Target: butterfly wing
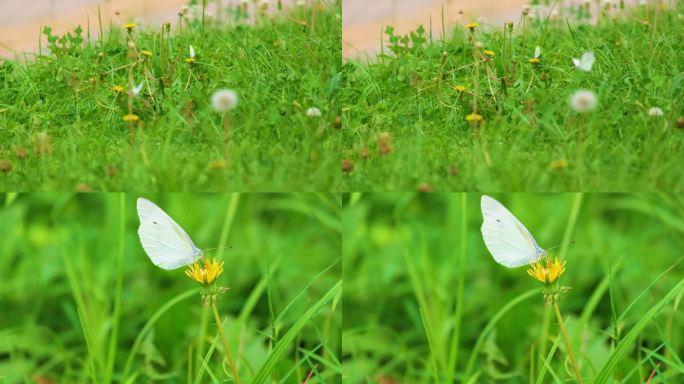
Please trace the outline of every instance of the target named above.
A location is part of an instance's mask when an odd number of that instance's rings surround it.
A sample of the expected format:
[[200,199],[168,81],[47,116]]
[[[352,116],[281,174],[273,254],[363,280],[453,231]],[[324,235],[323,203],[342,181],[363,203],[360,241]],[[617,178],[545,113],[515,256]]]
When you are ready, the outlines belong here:
[[595,56],[593,52],[585,52],[582,57],[582,66],[583,70],[587,71],[591,70],[594,64],[595,60]]
[[481,229],[485,244],[495,260],[501,265],[512,268],[530,264],[546,254],[544,250],[540,248],[532,235],[520,221],[498,201],[484,194],[481,199],[481,208],[483,216],[483,223]]
[[137,198],[137,210],[140,221],[138,233],[143,248],[155,265],[166,270],[175,269],[194,262],[204,253],[198,249],[184,230],[173,219],[154,203],[144,198]]

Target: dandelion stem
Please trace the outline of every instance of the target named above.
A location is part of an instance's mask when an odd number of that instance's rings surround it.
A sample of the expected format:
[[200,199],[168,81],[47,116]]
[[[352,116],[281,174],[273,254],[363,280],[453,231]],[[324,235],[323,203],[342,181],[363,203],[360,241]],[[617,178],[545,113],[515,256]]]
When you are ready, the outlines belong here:
[[229,345],[228,340],[223,329],[223,325],[218,312],[215,301],[213,299],[211,305],[215,319],[216,323],[224,348],[227,361],[230,368],[233,374],[234,380],[237,384],[241,384],[240,378],[235,365]]
[[558,320],[560,329],[565,343],[567,348],[567,352],[576,377],[578,383],[582,384],[584,383],[578,366],[573,351],[567,331],[565,327],[563,319],[557,302],[554,302],[553,307]]

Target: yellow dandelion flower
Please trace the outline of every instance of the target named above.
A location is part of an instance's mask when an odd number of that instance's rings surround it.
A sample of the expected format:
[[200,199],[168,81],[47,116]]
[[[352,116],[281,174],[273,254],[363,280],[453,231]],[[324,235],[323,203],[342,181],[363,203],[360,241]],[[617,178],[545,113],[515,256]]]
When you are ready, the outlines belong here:
[[130,32],[131,31],[136,28],[136,24],[131,22],[130,22],[123,25],[123,28]]
[[469,122],[478,122],[483,120],[482,116],[473,112],[465,117],[465,120]]
[[451,88],[456,91],[461,93],[466,92],[467,88],[465,86],[461,85],[456,85]]
[[548,285],[557,281],[560,276],[564,273],[566,263],[565,261],[561,262],[557,259],[553,260],[546,258],[532,264],[530,268],[526,271],[530,276],[544,284]]
[[222,159],[214,159],[216,160],[212,160],[208,163],[208,167],[211,169],[221,169],[226,168],[228,164],[226,160]]
[[124,116],[123,117],[123,121],[131,123],[139,121],[139,116],[135,114],[128,114]]
[[142,52],[141,50],[141,53],[144,57],[149,58],[150,58],[154,55],[153,54],[152,52],[147,50],[143,50]]
[[566,169],[569,165],[567,160],[565,159],[559,159],[551,162],[549,167],[553,170],[559,170]]
[[123,87],[119,85],[116,85],[112,87],[112,90],[117,93],[121,93],[124,92],[124,88]]
[[538,58],[530,58],[529,61],[531,64],[535,64],[535,65],[540,63],[540,59]]
[[219,262],[215,260],[205,260],[202,267],[199,262],[195,262],[186,269],[185,274],[190,278],[203,285],[208,285],[213,284],[218,277],[223,271],[224,262]]
[[479,26],[480,25],[476,22],[471,22],[465,26],[466,28],[472,31],[473,30]]
[[190,57],[188,58],[186,58],[185,61],[187,63],[190,65],[192,65],[196,63],[196,60],[194,58]]
[[483,53],[488,56],[492,57],[495,56],[495,52],[491,50],[484,50]]

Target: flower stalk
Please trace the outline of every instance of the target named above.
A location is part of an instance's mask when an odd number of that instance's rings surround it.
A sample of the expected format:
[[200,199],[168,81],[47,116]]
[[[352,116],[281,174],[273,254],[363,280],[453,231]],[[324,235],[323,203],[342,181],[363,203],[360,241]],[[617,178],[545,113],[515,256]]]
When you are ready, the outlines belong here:
[[569,336],[566,329],[557,301],[556,300],[553,304],[554,311],[556,315],[563,338],[566,345],[568,356],[570,360],[572,366],[578,383],[583,384],[584,382],[581,375],[570,341]]

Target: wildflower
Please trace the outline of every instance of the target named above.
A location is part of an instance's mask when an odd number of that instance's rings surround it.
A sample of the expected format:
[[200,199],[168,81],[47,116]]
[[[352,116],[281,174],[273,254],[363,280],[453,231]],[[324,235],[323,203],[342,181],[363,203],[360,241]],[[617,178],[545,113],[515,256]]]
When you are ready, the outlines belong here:
[[421,183],[417,188],[418,192],[426,193],[430,193],[434,191],[433,187],[429,184],[425,183]]
[[318,108],[314,107],[311,107],[307,109],[306,114],[309,117],[319,117],[323,114],[322,113]]
[[506,27],[510,30],[512,30],[514,25],[513,21],[507,21],[506,23]]
[[126,115],[122,118],[124,122],[133,123],[139,121],[139,116],[131,113]]
[[480,25],[476,22],[472,22],[468,24],[465,27],[471,31],[472,31]]
[[524,5],[523,4],[522,13],[525,16],[527,16],[531,10],[531,6],[528,4]]
[[560,160],[555,160],[551,162],[549,167],[553,170],[559,170],[566,169],[568,166],[568,161],[565,159],[558,159]]
[[85,193],[92,192],[92,188],[87,184],[83,183],[79,183],[75,188],[76,192],[83,193]]
[[197,261],[188,267],[185,271],[186,275],[200,284],[206,286],[213,284],[218,277],[223,271],[224,262],[219,262],[215,260],[210,260],[206,259],[203,266]]
[[651,107],[648,112],[649,116],[654,117],[658,117],[663,116],[664,113],[662,109],[658,107]]
[[482,116],[473,112],[465,117],[465,120],[469,122],[478,122],[483,120]]
[[6,174],[12,169],[12,166],[9,160],[2,159],[1,161],[0,159],[0,172],[2,172]]
[[587,72],[591,71],[592,68],[595,61],[595,55],[589,51],[584,53],[580,59],[572,58],[573,62],[577,69]]
[[354,168],[354,164],[352,160],[348,159],[343,159],[342,162],[342,171],[347,173],[352,172]]
[[113,91],[117,93],[121,93],[125,90],[124,89],[122,86],[118,85],[114,85],[112,88]]
[[229,89],[223,89],[215,92],[212,96],[211,100],[213,109],[219,113],[225,113],[233,109],[237,106],[238,102],[238,97],[237,93],[233,90]]
[[142,50],[141,53],[144,57],[149,58],[151,58],[153,55],[154,54],[150,51],[146,50]]
[[16,155],[19,160],[23,160],[27,157],[28,153],[27,149],[23,147],[21,147],[16,150]]
[[52,149],[52,140],[47,132],[39,132],[34,136],[35,152],[38,155],[43,155],[50,154]]
[[564,272],[566,263],[565,261],[559,262],[557,258],[554,260],[550,260],[550,258],[544,258],[534,263],[533,263],[527,271],[529,275],[544,284],[547,285],[555,283]]
[[452,89],[460,93],[462,93],[466,92],[467,88],[465,86],[461,85],[456,85],[452,87]]
[[483,53],[488,56],[492,57],[495,56],[495,52],[491,50],[484,50]]
[[123,25],[124,29],[126,29],[129,33],[134,29],[136,28],[136,24],[131,22],[130,22]]
[[585,113],[591,111],[595,109],[597,104],[597,98],[595,94],[591,91],[587,90],[579,90],[572,95],[570,99],[570,104],[573,110],[579,113]]
[[529,62],[532,64],[538,64],[540,63],[541,49],[538,45],[535,50],[534,57],[529,59]]
[[392,136],[387,132],[383,132],[378,135],[378,150],[381,156],[382,155],[386,155],[392,152]]
[[208,163],[208,167],[211,169],[222,169],[227,167],[228,163],[223,159],[215,159],[217,160],[212,160]]

